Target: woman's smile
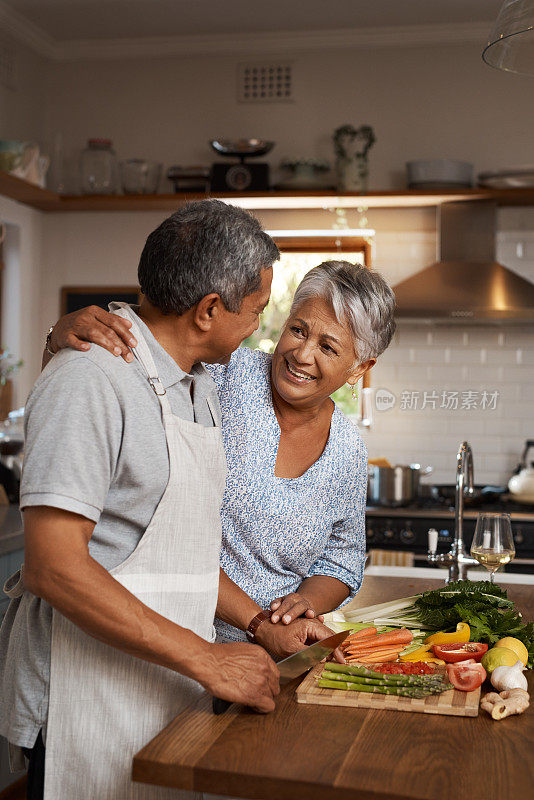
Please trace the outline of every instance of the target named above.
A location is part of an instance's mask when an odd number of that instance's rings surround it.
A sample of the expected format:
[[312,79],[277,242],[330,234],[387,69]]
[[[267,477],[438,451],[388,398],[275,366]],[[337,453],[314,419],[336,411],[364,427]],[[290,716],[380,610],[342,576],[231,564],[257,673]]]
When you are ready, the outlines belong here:
[[299,369],[289,362],[287,358],[284,358],[286,369],[286,378],[292,382],[300,384],[317,380],[317,376],[313,376],[308,373],[304,371]]

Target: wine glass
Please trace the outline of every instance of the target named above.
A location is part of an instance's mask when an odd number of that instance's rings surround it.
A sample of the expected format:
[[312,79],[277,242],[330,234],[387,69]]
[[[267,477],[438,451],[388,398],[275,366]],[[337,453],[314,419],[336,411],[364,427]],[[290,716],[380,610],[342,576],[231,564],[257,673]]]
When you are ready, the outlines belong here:
[[476,526],[471,547],[471,555],[490,572],[490,582],[494,583],[494,573],[502,566],[510,562],[515,557],[515,548],[512,534],[510,514],[501,513],[479,513],[477,519]]

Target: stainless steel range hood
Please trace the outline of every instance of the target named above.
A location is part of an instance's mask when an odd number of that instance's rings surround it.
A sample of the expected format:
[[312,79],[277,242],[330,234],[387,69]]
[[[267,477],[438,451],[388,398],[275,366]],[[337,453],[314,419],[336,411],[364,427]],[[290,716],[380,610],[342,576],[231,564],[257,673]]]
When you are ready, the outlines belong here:
[[394,287],[397,305],[396,317],[399,321],[470,322],[486,323],[505,322],[534,324],[534,284],[495,261],[496,204],[489,202],[467,201],[440,205],[438,212],[438,261]]

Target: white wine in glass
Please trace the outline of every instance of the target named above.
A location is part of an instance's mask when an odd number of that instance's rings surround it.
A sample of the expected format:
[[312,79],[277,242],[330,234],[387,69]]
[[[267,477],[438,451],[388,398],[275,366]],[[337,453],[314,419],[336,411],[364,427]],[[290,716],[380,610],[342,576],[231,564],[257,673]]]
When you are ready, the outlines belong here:
[[511,561],[515,556],[515,549],[511,526],[511,520],[509,514],[494,514],[480,513],[478,517],[471,547],[471,555],[490,572],[490,581],[494,583],[494,574],[498,569]]

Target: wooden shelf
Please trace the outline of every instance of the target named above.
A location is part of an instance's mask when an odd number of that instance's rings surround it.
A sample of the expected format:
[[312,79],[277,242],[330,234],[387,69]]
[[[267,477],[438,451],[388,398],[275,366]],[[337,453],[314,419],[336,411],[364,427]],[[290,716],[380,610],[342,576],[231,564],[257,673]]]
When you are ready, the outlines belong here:
[[18,178],[4,171],[0,171],[0,195],[4,196],[29,206],[43,210],[47,204],[53,205],[59,201],[59,196],[55,193],[32,184]]
[[[534,188],[502,189],[490,189],[475,188],[463,190],[424,191],[420,190],[390,191],[374,191],[366,195],[328,191],[301,191],[297,193],[286,191],[273,191],[240,195],[233,193],[217,193],[216,198],[233,201],[236,205],[253,210],[323,209],[336,207],[353,208],[389,208],[436,207],[446,202],[482,200],[493,200],[500,205],[523,206],[534,205]],[[185,192],[174,194],[140,195],[112,195],[62,196],[28,183],[5,172],[0,171],[0,194],[39,210],[48,212],[115,211],[173,211],[185,202],[212,196],[202,193]]]

